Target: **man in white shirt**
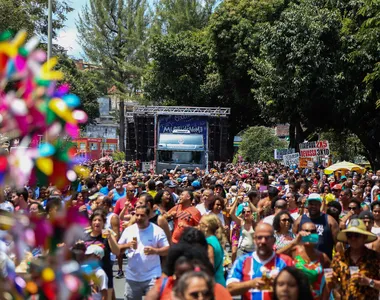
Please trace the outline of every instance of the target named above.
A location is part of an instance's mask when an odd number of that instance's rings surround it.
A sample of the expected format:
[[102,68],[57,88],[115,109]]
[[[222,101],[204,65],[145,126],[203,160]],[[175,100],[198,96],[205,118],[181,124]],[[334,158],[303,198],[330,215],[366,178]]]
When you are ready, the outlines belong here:
[[169,249],[169,243],[164,231],[159,227],[149,222],[150,211],[148,207],[142,206],[137,208],[135,213],[136,223],[125,229],[119,241],[121,251],[127,249],[128,263],[125,271],[126,283],[124,296],[126,300],[140,300],[154,284],[156,279],[161,276],[162,271],[160,261],[160,256],[166,256]]
[[209,206],[214,200],[214,194],[213,190],[209,189],[205,189],[202,194],[201,199],[202,203],[198,204],[196,207],[199,211],[202,216],[209,213],[210,212],[209,207]]

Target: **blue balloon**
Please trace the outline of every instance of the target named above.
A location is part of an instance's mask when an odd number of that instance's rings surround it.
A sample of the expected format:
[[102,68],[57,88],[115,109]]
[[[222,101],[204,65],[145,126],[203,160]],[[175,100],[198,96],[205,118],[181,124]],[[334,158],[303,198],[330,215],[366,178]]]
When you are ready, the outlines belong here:
[[39,154],[41,157],[45,157],[52,156],[55,152],[55,147],[48,143],[44,143],[39,146]]
[[68,107],[73,108],[78,107],[80,105],[80,101],[79,97],[74,94],[69,94],[62,97],[62,98],[67,105]]

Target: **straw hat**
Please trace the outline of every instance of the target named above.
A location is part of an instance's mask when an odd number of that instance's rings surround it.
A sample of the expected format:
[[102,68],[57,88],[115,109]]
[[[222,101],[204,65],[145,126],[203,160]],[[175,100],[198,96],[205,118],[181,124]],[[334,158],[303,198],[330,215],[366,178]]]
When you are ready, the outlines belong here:
[[362,220],[358,219],[352,219],[348,225],[347,229],[344,230],[338,233],[337,237],[338,241],[343,242],[347,242],[347,237],[346,233],[356,233],[364,235],[368,236],[367,237],[366,243],[370,243],[376,240],[377,240],[377,236],[374,234],[366,230],[366,227]]

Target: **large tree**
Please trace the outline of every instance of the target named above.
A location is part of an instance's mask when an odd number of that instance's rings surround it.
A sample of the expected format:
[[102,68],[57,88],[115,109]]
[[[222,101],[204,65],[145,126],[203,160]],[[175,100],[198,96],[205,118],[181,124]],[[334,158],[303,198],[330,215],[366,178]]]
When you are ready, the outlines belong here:
[[274,161],[274,150],[288,147],[287,146],[287,142],[280,140],[275,134],[274,130],[271,128],[260,126],[254,126],[246,129],[241,136],[242,137],[242,141],[239,147],[238,154],[242,156],[246,160],[250,162],[265,161]]
[[[22,29],[26,30],[31,35],[38,35],[43,38],[47,35],[48,23],[47,12],[48,4],[48,0],[37,0],[33,1],[27,0],[0,0],[0,33],[6,30],[10,30],[15,33]],[[66,14],[73,10],[70,6],[70,1],[62,0],[53,0],[53,36],[57,33],[59,29],[63,28],[66,20]]]
[[213,10],[216,4],[217,0],[206,0],[202,1],[198,0],[162,0],[155,3],[155,20],[154,24],[157,33],[170,34],[170,33],[174,34],[186,31],[192,31],[201,29],[207,26]]
[[88,117],[88,122],[91,123],[95,121],[95,118],[99,117],[99,107],[97,99],[106,93],[106,87],[103,79],[102,81],[100,72],[97,70],[79,70],[76,66],[73,60],[65,55],[60,55],[59,58],[57,69],[61,70],[64,74],[64,78],[61,83],[69,84],[70,88],[70,92],[77,95],[81,100],[81,108],[87,113]]
[[[333,130],[337,133],[351,132],[357,136],[365,148],[366,156],[375,168],[380,168],[380,120],[380,112],[375,108],[378,97],[379,80],[368,75],[373,72],[380,58],[380,53],[365,43],[370,41],[363,31],[364,17],[357,12],[361,10],[362,2],[354,1],[333,4],[310,0],[303,0],[298,3],[293,3],[282,14],[279,20],[267,29],[261,48],[263,53],[257,63],[259,71],[253,74],[260,82],[260,87],[254,91],[264,112],[275,117],[281,121],[287,121],[292,125],[296,124],[303,134],[303,129],[316,130]],[[305,136],[301,136],[297,143],[302,141]]]
[[148,34],[150,22],[147,0],[90,0],[90,5],[85,7],[80,17],[78,24],[78,29],[81,40],[81,44],[87,57],[93,62],[100,65],[105,76],[109,81],[109,86],[114,86],[119,99],[120,132],[119,145],[120,151],[125,152],[125,122],[124,101],[135,97],[140,88],[143,69],[148,59]]
[[282,13],[279,19],[272,24],[266,24],[263,31],[260,47],[262,55],[253,59],[253,65],[251,73],[252,79],[260,82],[253,92],[262,109],[262,114],[270,118],[274,118],[276,122],[290,123],[290,146],[297,149],[299,144],[318,128],[334,123],[335,108],[330,102],[339,92],[339,85],[343,78],[339,77],[336,72],[339,66],[341,53],[339,32],[341,28],[339,11],[321,7],[312,0],[304,0],[297,3],[291,3],[287,9]]
[[206,28],[192,32],[171,34],[157,38],[153,44],[152,63],[146,77],[146,84],[145,91],[151,100],[176,105],[224,106],[232,107],[230,127],[230,149],[232,153],[232,139],[234,135],[251,125],[271,123],[269,119],[262,119],[260,107],[250,91],[257,86],[257,82],[253,81],[249,73],[252,65],[251,60],[260,54],[260,41],[263,23],[273,22],[286,5],[280,0],[261,1],[235,0],[228,0],[221,3],[215,10]]

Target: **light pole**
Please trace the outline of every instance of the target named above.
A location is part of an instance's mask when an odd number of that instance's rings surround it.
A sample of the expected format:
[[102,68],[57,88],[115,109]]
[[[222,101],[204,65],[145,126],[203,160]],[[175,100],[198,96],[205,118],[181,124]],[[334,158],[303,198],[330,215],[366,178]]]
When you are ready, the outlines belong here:
[[48,60],[51,58],[52,54],[52,0],[48,0],[48,47],[47,56]]
[[[49,61],[52,56],[52,0],[48,0],[48,36],[47,47],[48,45],[47,52],[47,60]],[[48,134],[46,131],[45,138],[45,143],[49,142],[48,141]],[[48,105],[48,103],[45,104]]]

